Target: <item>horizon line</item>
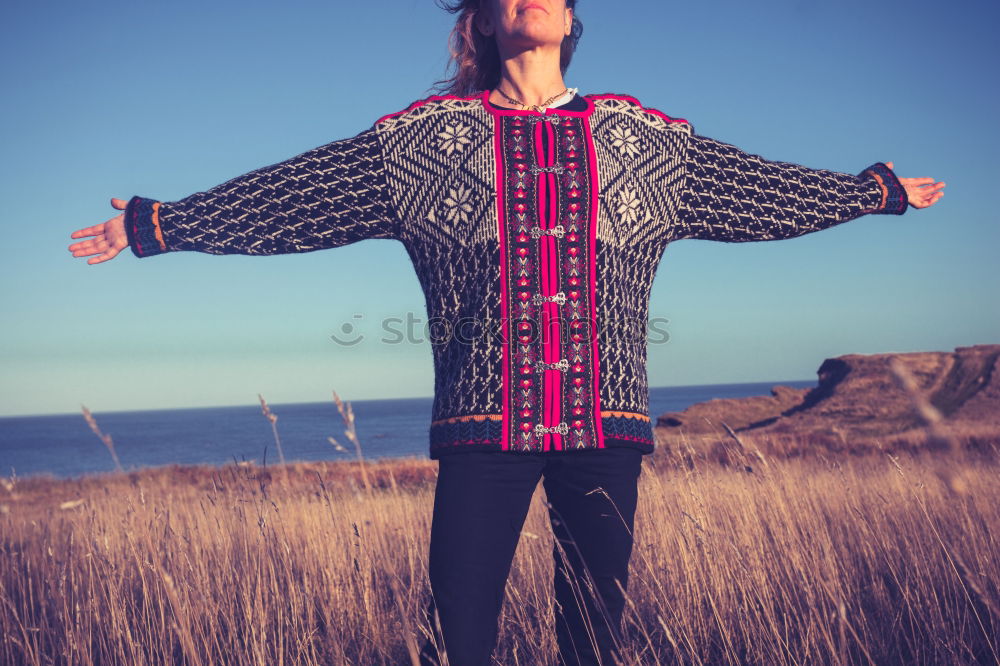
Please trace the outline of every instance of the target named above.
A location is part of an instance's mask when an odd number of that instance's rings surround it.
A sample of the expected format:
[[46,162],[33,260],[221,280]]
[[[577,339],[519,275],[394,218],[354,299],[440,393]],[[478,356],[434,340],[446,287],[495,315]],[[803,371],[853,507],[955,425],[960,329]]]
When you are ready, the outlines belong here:
[[[95,414],[120,414],[142,412],[171,411],[198,409],[214,409],[248,407],[252,406],[259,409],[259,403],[251,402],[247,403],[206,405],[175,407],[166,407],[142,408],[90,411]],[[650,386],[649,390],[665,388],[687,388],[725,386],[734,386],[754,384],[764,384],[775,386],[792,383],[817,382],[816,378],[810,379],[796,379],[728,382],[717,382],[701,384],[682,384]],[[41,417],[76,416],[81,415],[82,411],[41,412],[6,414],[0,413],[0,419]],[[434,395],[422,395],[420,396],[406,396],[387,398],[368,398],[348,399],[341,397],[344,402],[357,403],[414,400],[433,400]],[[326,400],[291,402],[268,402],[269,407],[326,404],[334,404],[332,399]]]

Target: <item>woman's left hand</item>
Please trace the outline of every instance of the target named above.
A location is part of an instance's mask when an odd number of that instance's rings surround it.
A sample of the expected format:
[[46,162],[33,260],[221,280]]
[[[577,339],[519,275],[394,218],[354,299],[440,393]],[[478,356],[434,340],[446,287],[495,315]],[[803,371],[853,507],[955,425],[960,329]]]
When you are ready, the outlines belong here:
[[[943,190],[945,183],[941,182],[937,182],[932,178],[899,178],[900,183],[902,184],[907,194],[909,204],[916,208],[926,208],[937,202],[944,194]],[[893,169],[893,162],[887,162],[886,165],[889,169]]]

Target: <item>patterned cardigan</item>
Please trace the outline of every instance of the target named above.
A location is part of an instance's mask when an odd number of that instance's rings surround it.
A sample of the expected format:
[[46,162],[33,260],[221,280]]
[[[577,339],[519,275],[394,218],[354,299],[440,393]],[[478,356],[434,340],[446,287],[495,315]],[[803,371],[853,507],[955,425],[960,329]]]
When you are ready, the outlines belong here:
[[422,287],[429,321],[443,323],[432,345],[435,378],[430,439],[430,458],[461,451],[559,452],[620,446],[653,452],[654,440],[648,409],[646,338],[649,294],[658,264],[668,242],[688,238],[736,242],[792,238],[872,213],[904,214],[907,195],[893,172],[881,162],[853,175],[767,160],[694,133],[691,125],[620,95],[589,95],[578,110],[515,111],[492,106],[486,92],[465,98],[434,96],[383,118],[357,136],[333,142],[171,203],[133,196],[124,212],[130,248],[138,258],[174,251],[254,255],[311,252],[373,238],[397,239],[405,245]]

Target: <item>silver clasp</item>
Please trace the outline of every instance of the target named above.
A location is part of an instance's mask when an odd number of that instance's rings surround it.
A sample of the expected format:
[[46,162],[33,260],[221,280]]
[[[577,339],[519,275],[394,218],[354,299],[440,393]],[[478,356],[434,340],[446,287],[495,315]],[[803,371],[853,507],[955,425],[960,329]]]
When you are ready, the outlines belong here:
[[543,229],[536,226],[531,229],[531,235],[533,239],[536,239],[543,235],[550,235],[561,238],[565,235],[565,228],[561,224],[549,229]]
[[536,362],[536,371],[542,371],[550,369],[558,370],[565,373],[569,368],[568,359],[561,359],[560,361],[553,363],[547,363],[540,361]]
[[540,305],[546,302],[554,302],[560,305],[565,304],[566,300],[565,293],[561,291],[552,296],[544,296],[536,293],[533,297],[533,305]]
[[544,122],[548,122],[550,123],[559,120],[559,116],[555,115],[541,115],[537,116],[527,116],[525,119],[532,123]]
[[561,422],[557,426],[547,427],[541,424],[535,424],[534,433],[539,436],[548,433],[568,434],[568,424],[565,422]]
[[531,170],[534,175],[538,175],[540,173],[547,173],[562,174],[565,169],[562,165],[556,165],[549,167],[541,167],[535,164],[531,165]]

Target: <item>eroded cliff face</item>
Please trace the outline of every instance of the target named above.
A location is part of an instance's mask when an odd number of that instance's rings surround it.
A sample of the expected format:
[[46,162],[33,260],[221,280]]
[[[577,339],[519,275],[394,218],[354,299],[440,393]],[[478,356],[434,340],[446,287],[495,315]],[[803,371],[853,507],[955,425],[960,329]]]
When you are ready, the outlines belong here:
[[725,435],[724,422],[736,431],[758,434],[775,433],[815,434],[830,433],[857,438],[873,438],[903,433],[922,426],[910,395],[899,385],[889,363],[896,358],[911,372],[922,390],[942,414],[947,425],[979,430],[995,428],[1000,432],[1000,344],[956,348],[953,352],[892,353],[868,355],[852,354],[825,360],[818,370],[818,385],[811,389],[794,389],[782,386],[774,386],[770,396],[714,400],[695,405],[681,412],[664,414],[658,418],[657,431],[666,437],[682,432],[689,435]]

